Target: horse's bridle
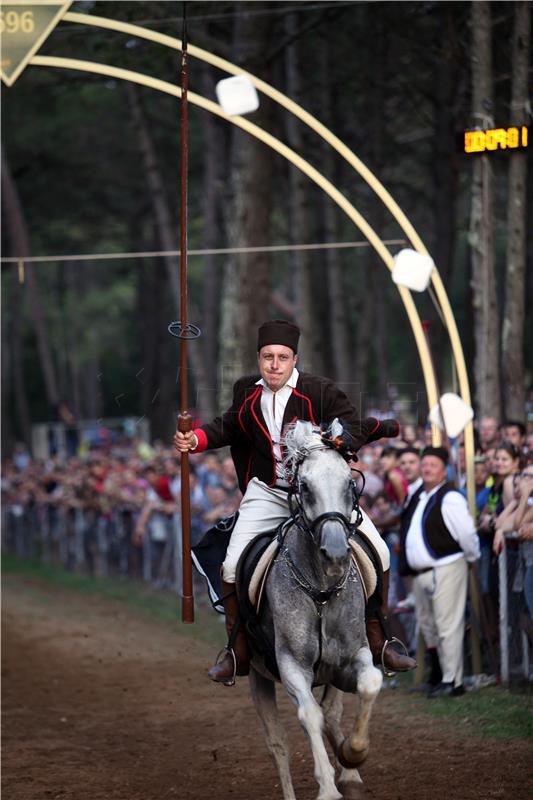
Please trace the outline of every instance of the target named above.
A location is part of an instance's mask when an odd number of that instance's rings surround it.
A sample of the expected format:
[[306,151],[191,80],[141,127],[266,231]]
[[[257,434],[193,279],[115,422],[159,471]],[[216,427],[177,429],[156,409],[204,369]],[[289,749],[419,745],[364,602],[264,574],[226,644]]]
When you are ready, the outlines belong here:
[[[363,519],[359,504],[359,495],[355,481],[351,478],[352,502],[352,508],[349,519],[340,512],[332,511],[323,513],[310,522],[301,501],[301,484],[299,474],[300,467],[308,453],[305,453],[296,461],[288,492],[288,501],[291,521],[299,528],[311,536],[315,544],[322,525],[327,521],[336,521],[341,523],[345,530],[348,539],[357,530]],[[313,447],[313,450],[329,449],[329,445]],[[350,521],[354,511],[356,512],[356,518],[354,522]]]
[[[363,519],[359,504],[359,496],[355,482],[351,478],[352,498],[352,510],[350,514],[350,519],[340,512],[332,511],[323,513],[310,522],[301,501],[299,470],[308,453],[306,452],[296,461],[288,490],[288,499],[290,518],[278,529],[278,540],[280,544],[282,556],[298,586],[315,602],[318,615],[321,616],[321,609],[333,596],[338,594],[345,586],[352,571],[352,564],[351,560],[345,573],[337,584],[325,590],[320,589],[312,584],[303,574],[295,563],[288,549],[284,543],[284,535],[288,525],[293,524],[305,533],[310,535],[316,546],[322,525],[328,521],[337,521],[344,527],[347,541],[357,530]],[[311,449],[329,449],[329,445],[315,446]],[[352,523],[351,518],[356,510],[356,520]]]

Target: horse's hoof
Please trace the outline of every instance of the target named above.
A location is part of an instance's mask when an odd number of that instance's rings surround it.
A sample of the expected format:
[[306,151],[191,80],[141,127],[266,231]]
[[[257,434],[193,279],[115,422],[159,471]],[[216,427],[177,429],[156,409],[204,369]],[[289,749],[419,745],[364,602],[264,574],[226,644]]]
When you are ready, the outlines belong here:
[[342,794],[343,800],[368,800],[371,796],[371,794],[363,782],[347,781],[338,780],[338,787]]
[[349,739],[344,739],[342,744],[337,753],[337,758],[340,764],[347,769],[352,769],[363,763],[367,758],[369,750],[369,746],[367,745],[363,748],[359,750],[353,749],[350,745]]

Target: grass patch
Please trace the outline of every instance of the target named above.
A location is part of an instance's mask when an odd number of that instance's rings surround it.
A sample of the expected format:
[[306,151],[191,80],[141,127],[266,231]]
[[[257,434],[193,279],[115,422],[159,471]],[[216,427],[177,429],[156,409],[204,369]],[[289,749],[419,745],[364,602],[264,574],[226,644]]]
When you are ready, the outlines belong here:
[[468,693],[460,698],[427,701],[427,712],[433,716],[448,719],[458,725],[474,726],[479,735],[502,740],[533,738],[533,702],[527,694],[519,695],[501,687],[488,687],[488,688]]
[[94,577],[70,572],[59,567],[21,559],[11,554],[2,556],[2,570],[3,574],[31,578],[44,582],[50,586],[68,590],[83,595],[95,595],[103,599],[122,604],[164,624],[171,625],[180,636],[201,640],[219,649],[225,641],[225,630],[220,621],[220,616],[211,609],[206,595],[198,598],[195,604],[195,625],[185,625],[181,623],[181,607],[180,599],[174,592],[167,590],[160,590],[139,581],[117,577],[110,579]]
[[533,694],[529,685],[517,684],[510,690],[499,686],[495,686],[469,692],[461,697],[429,700],[423,695],[402,692],[399,697],[403,707],[436,718],[445,720],[466,734],[505,741],[516,739],[533,739]]

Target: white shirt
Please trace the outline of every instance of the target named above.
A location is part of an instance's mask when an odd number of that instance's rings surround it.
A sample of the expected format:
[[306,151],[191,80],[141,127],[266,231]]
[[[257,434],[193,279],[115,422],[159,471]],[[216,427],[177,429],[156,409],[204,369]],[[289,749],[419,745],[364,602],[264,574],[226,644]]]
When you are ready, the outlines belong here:
[[292,393],[292,391],[296,386],[299,375],[298,370],[294,368],[289,379],[285,385],[276,392],[273,392],[262,378],[256,383],[263,387],[261,398],[261,408],[273,445],[273,449],[276,461],[276,476],[284,482],[284,473],[282,464],[281,441],[283,418],[287,403]]
[[407,495],[406,496],[403,507],[405,509],[409,504],[412,498],[415,493],[423,483],[422,477],[418,477],[417,479],[408,485]]
[[479,538],[477,534],[474,521],[468,509],[466,500],[458,491],[452,491],[445,494],[442,500],[441,507],[442,517],[448,531],[461,548],[462,552],[453,554],[437,559],[432,556],[427,547],[424,539],[422,527],[422,518],[428,502],[433,495],[440,489],[443,482],[428,492],[422,491],[416,508],[413,515],[406,538],[406,555],[409,566],[416,571],[452,563],[464,556],[468,562],[474,562],[480,557]]

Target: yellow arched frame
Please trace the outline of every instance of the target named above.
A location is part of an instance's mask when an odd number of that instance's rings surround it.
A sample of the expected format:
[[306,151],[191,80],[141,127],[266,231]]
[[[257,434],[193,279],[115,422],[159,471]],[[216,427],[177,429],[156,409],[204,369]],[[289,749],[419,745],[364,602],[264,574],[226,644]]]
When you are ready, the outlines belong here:
[[[387,191],[366,166],[330,131],[296,103],[263,81],[233,64],[193,45],[188,45],[189,53],[231,74],[246,74],[256,87],[302,120],[342,155],[373,189],[400,225],[417,251],[427,255],[427,250],[411,224]],[[326,191],[348,215],[370,242],[390,270],[393,265],[392,256],[365,220],[335,187],[299,156],[269,134],[243,118],[227,116],[217,104],[189,92],[192,102],[242,128],[263,141],[293,163]],[[80,69],[128,80],[179,96],[179,88],[146,75],[90,62],[50,57],[34,56],[30,63],[35,65]],[[462,399],[470,405],[470,394],[465,362],[455,321],[443,284],[436,268],[432,272],[432,280],[449,333]],[[130,24],[104,18],[68,12],[62,19],[66,21],[105,28],[152,41],[181,51],[181,40]],[[415,338],[422,366],[430,407],[438,401],[437,386],[425,338],[415,306],[409,292],[399,286],[400,292]],[[467,467],[467,484],[469,491],[469,505],[473,504],[473,433],[471,423],[465,431],[465,452]]]

